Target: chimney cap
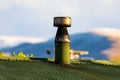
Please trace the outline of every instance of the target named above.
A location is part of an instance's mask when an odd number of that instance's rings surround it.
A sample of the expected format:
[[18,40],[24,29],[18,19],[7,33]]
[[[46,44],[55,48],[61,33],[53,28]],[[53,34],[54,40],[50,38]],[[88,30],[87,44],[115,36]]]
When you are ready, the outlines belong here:
[[71,17],[54,17],[54,26],[57,27],[71,27]]

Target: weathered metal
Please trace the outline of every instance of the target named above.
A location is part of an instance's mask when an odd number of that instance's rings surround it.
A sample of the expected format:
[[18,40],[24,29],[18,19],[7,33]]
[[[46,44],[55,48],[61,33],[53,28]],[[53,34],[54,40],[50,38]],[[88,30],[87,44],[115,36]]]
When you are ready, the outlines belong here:
[[55,17],[54,20],[54,26],[58,27],[57,33],[55,39],[55,63],[60,64],[70,64],[70,53],[69,55],[70,47],[70,38],[67,30],[68,29],[66,28],[71,26],[71,18],[69,17]]
[[58,27],[57,33],[55,38],[55,42],[70,42],[70,38],[68,34],[68,32],[66,27]]
[[57,27],[71,27],[71,17],[54,17],[54,26]]

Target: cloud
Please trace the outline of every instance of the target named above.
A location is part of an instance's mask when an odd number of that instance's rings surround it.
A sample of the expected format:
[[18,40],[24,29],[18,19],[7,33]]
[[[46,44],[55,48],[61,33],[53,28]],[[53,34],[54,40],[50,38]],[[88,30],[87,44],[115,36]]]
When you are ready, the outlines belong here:
[[0,0],[0,10],[9,10],[10,9],[15,5],[16,1],[17,0]]
[[[56,30],[57,29],[53,28],[53,17],[56,16],[71,16],[72,18],[72,26],[70,29],[70,33],[74,33],[79,32],[86,30],[90,28],[105,26],[112,27],[116,26],[119,27],[120,20],[119,15],[120,17],[120,9],[119,11],[120,4],[119,6],[120,1],[112,0],[58,0],[60,1],[56,0],[0,0],[0,26],[3,31],[0,31],[0,34],[22,35],[35,36],[42,36],[42,37],[46,36],[50,36],[55,32],[52,32]],[[48,34],[45,33],[48,32]],[[33,29],[34,27],[34,31]],[[42,28],[42,32],[41,30]],[[6,29],[6,33],[5,31]],[[30,33],[32,34],[29,34]]]
[[[61,14],[63,15],[68,14],[74,13],[77,12],[76,5],[75,4],[76,0],[75,2],[72,0],[71,1],[67,0],[64,1],[64,0],[57,1],[53,0],[50,1],[46,0],[1,0],[0,3],[0,9],[3,10],[8,10],[12,8],[13,7],[18,7],[22,8],[26,9],[24,8],[29,9],[35,11],[35,10],[40,11],[40,10],[49,12],[50,13],[54,12],[57,13],[56,11],[57,11]],[[74,4],[71,3],[74,2]],[[48,9],[49,8],[51,9]]]

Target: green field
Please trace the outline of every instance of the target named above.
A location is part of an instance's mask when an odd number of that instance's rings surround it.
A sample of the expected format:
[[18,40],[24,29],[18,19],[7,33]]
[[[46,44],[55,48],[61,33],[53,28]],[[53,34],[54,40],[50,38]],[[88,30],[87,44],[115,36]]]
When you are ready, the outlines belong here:
[[[60,65],[55,64],[52,62],[45,60],[36,60],[20,61],[0,60],[0,80],[82,80],[80,79],[85,80],[120,80],[120,65],[117,63],[112,62],[110,65],[108,61],[106,63],[108,64],[105,64],[105,61],[87,61],[71,61],[71,65],[67,66],[67,65],[60,66]],[[117,64],[119,65],[116,65]]]

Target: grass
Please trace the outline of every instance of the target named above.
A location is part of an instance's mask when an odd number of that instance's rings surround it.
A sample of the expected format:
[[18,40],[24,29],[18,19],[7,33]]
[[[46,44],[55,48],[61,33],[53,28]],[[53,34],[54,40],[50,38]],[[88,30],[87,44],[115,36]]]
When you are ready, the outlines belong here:
[[114,61],[102,60],[91,60],[91,62],[98,64],[111,65],[120,65],[120,61]]
[[0,57],[0,60],[8,60],[13,61],[18,60],[18,61],[22,60],[25,61],[23,60],[29,61],[31,59],[28,57],[15,57],[9,56],[11,57],[7,56],[2,56],[4,57]]
[[119,80],[120,78],[119,73],[120,75],[120,65],[108,65],[108,63],[106,64],[102,64],[102,60],[100,64],[99,60],[98,62],[92,61],[73,61],[72,59],[71,64],[71,65],[62,65],[53,64],[55,63],[51,62],[52,61],[54,61],[50,59],[51,61],[47,61],[47,59],[33,59],[31,60],[24,61],[12,60],[14,61],[6,60],[0,60],[0,80],[81,80],[79,79],[86,80],[112,80]]

